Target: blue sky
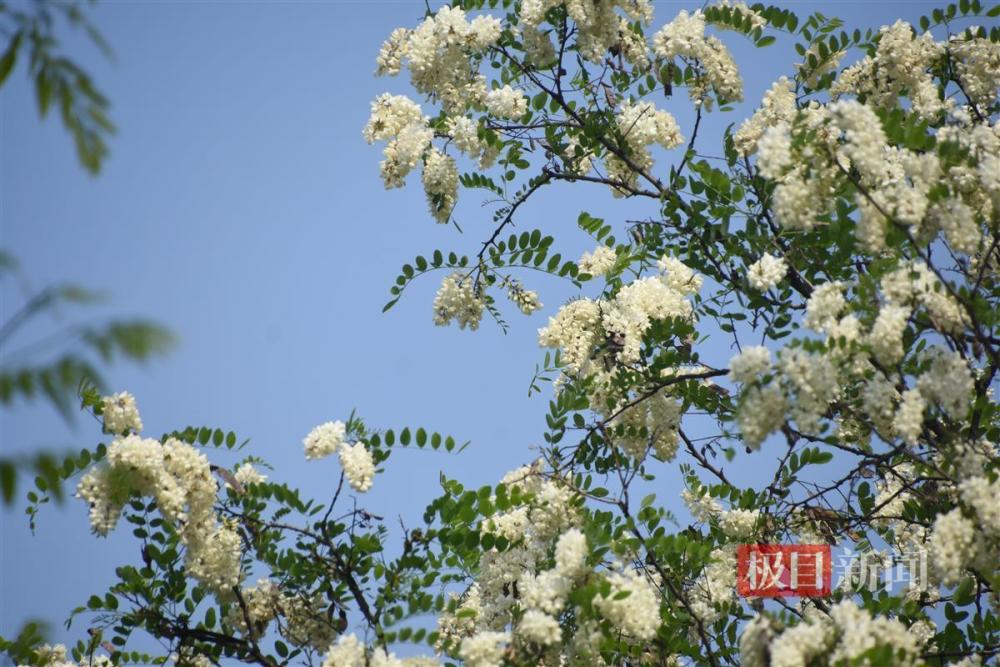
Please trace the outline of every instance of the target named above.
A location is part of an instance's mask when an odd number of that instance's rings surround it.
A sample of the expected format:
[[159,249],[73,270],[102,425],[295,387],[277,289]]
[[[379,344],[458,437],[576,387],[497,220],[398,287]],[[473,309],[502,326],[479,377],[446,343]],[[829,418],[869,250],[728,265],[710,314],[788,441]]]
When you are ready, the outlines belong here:
[[[438,470],[472,485],[493,483],[507,470],[529,460],[542,432],[546,397],[526,397],[534,363],[541,360],[535,332],[572,292],[554,280],[523,276],[547,306],[530,319],[508,310],[512,326],[506,337],[487,321],[477,334],[432,326],[430,304],[441,276],[420,280],[388,315],[380,312],[401,264],[437,248],[473,252],[491,224],[475,193],[465,193],[457,212],[466,234],[431,220],[417,178],[408,189],[385,192],[378,177],[379,148],[367,146],[361,136],[370,100],[383,91],[406,92],[406,80],[373,77],[378,46],[394,27],[418,22],[423,2],[101,2],[92,15],[117,55],[111,64],[80,38],[66,39],[67,50],[85,63],[113,103],[112,115],[119,129],[103,172],[94,180],[76,164],[69,138],[54,118],[40,123],[24,70],[17,70],[0,94],[0,245],[18,257],[35,288],[67,280],[108,292],[112,299],[103,308],[63,316],[146,316],[167,323],[181,338],[172,355],[143,367],[116,366],[107,373],[112,388],[133,391],[150,435],[193,424],[217,426],[253,439],[246,452],[266,458],[278,468],[273,475],[322,498],[340,474],[335,460],[306,463],[300,440],[316,424],[357,412],[379,427],[425,426],[473,443],[461,456],[421,451],[397,451],[364,500],[375,513],[416,521],[437,490]],[[48,618],[61,641],[77,638],[60,626],[68,611],[112,581],[115,566],[136,560],[127,530],[99,540],[90,536],[84,504],[73,501],[43,511],[33,537],[19,508],[0,512],[0,634],[12,634],[26,618]],[[581,209],[614,221],[647,210],[611,199],[602,191],[559,186],[524,208],[519,229],[542,228],[555,235],[564,255],[574,256],[592,245],[574,223]],[[19,406],[1,415],[0,438],[4,452],[92,447],[101,439],[95,424],[81,418],[68,427],[48,406]],[[867,27],[930,11],[930,3],[798,2],[791,4],[801,15],[816,9],[848,18],[848,26]],[[752,104],[791,61],[789,42],[755,52],[730,36]],[[715,153],[720,128],[747,116],[749,106],[712,119],[703,131],[705,151]],[[675,464],[662,470],[660,499],[675,498],[680,489]],[[664,102],[687,129],[691,110],[683,92]],[[8,317],[22,297],[7,284],[0,293],[0,320]],[[656,26],[695,3],[657,2]],[[24,333],[27,341],[59,324],[51,319]],[[730,352],[721,346],[709,353],[722,364]]]

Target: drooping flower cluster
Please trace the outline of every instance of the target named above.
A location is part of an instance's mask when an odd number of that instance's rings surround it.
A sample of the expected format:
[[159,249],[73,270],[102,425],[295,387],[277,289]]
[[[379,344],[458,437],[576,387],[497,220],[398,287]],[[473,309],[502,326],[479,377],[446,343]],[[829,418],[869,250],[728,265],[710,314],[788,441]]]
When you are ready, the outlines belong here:
[[443,224],[448,222],[457,199],[458,191],[458,172],[454,159],[439,150],[432,149],[427,155],[422,176],[424,189],[427,196],[431,214],[437,222]]
[[[495,548],[486,550],[480,559],[478,577],[462,597],[455,610],[439,617],[440,649],[450,653],[459,648],[464,660],[473,645],[490,645],[490,632],[503,632],[520,612],[535,611],[525,629],[527,642],[539,643],[539,636],[547,637],[551,632],[551,623],[540,614],[552,617],[561,611],[575,582],[588,571],[585,564],[587,553],[585,538],[575,527],[581,518],[573,500],[572,492],[563,482],[542,479],[537,465],[516,469],[501,480],[508,496],[515,491],[525,500],[508,510],[483,520],[480,529],[482,534],[506,539],[511,546],[502,551]],[[511,594],[513,585],[519,591],[520,599]],[[547,625],[550,629],[540,636]],[[545,568],[554,561],[554,567]]]
[[371,116],[363,131],[363,136],[369,144],[379,141],[388,141],[384,151],[384,158],[380,165],[381,176],[386,188],[395,188],[402,187],[408,174],[420,163],[433,138],[433,132],[428,126],[428,121],[417,103],[402,95],[393,95],[385,93],[371,103]]
[[654,636],[660,625],[659,602],[659,591],[649,580],[646,573],[620,565],[607,575],[607,580],[610,584],[610,594],[595,599],[595,605],[606,618],[626,635],[641,640],[649,640]]
[[121,436],[130,433],[140,433],[144,427],[139,414],[134,396],[128,392],[122,392],[102,398],[103,419],[104,432]]
[[[569,18],[574,22],[578,32],[577,46],[583,58],[594,63],[601,63],[609,50],[616,47],[621,49],[632,63],[644,64],[646,48],[643,42],[640,46],[630,33],[627,19],[647,24],[652,20],[653,10],[651,0],[569,0],[526,0],[521,7],[520,21],[530,29],[539,29],[545,20],[546,13],[555,6],[564,5]],[[625,16],[617,14],[618,7],[624,12]]]
[[695,62],[699,65],[701,72],[698,82],[688,87],[692,101],[710,108],[711,99],[708,95],[710,87],[718,98],[730,101],[743,101],[743,83],[736,65],[729,51],[723,43],[713,36],[705,35],[705,19],[700,10],[690,13],[683,9],[675,19],[659,30],[653,37],[653,49],[658,56],[669,61],[679,57]]
[[89,503],[91,528],[99,535],[106,535],[116,526],[128,500],[136,496],[154,498],[164,519],[177,529],[185,549],[185,566],[187,573],[222,598],[227,598],[241,577],[242,544],[232,525],[219,521],[214,509],[218,486],[212,474],[207,458],[190,445],[171,437],[164,443],[135,435],[128,435],[114,440],[107,449],[106,461],[93,465],[81,479],[77,488],[77,496]]
[[636,187],[641,173],[648,173],[654,162],[649,146],[657,144],[666,149],[675,148],[684,142],[675,119],[669,112],[659,110],[650,102],[631,103],[625,101],[616,117],[616,123],[629,149],[628,155],[621,157],[612,154],[604,158],[609,177],[616,183],[611,187],[614,196],[625,196]]
[[733,137],[734,145],[739,152],[748,155],[756,151],[758,142],[768,128],[784,123],[790,123],[794,120],[796,112],[796,102],[792,82],[786,77],[780,77],[764,95],[760,108],[748,119],[742,124]]
[[617,256],[614,249],[605,245],[599,245],[591,252],[587,252],[583,254],[577,263],[580,272],[589,274],[592,276],[601,276],[607,273],[614,267]]
[[638,359],[644,335],[653,321],[674,318],[689,321],[693,313],[692,305],[686,297],[698,291],[702,282],[691,270],[673,258],[665,258],[660,267],[662,274],[636,280],[622,287],[613,299],[597,301],[586,299],[570,302],[549,320],[549,325],[539,330],[539,341],[542,346],[560,348],[568,374],[584,377],[599,372],[604,368],[603,359],[594,356],[595,347],[607,342],[613,343],[604,354],[624,364],[633,363]]
[[531,290],[527,290],[520,282],[515,279],[507,279],[507,295],[511,302],[515,304],[524,315],[530,315],[534,312],[542,308],[542,304],[536,292]]
[[306,459],[318,459],[323,458],[338,451],[345,442],[346,434],[346,425],[340,421],[323,423],[312,430],[303,441]]
[[747,278],[751,286],[758,291],[764,292],[776,286],[784,277],[788,270],[787,264],[784,259],[765,253],[760,259],[752,264],[748,269]]
[[341,466],[350,485],[355,491],[364,492],[370,489],[374,478],[375,466],[372,456],[363,443],[359,442],[352,444],[347,442],[346,425],[341,421],[323,423],[313,429],[303,441],[306,459],[320,459],[337,452]]
[[453,320],[457,322],[460,329],[477,330],[484,310],[484,301],[477,292],[472,277],[460,271],[456,271],[444,279],[435,297],[433,305],[434,315],[434,323],[439,326],[446,326]]
[[242,464],[235,470],[234,477],[238,483],[245,487],[251,485],[263,483],[267,480],[267,476],[256,469],[252,463],[247,462]]
[[396,75],[407,62],[413,87],[420,93],[439,100],[449,113],[460,113],[481,103],[486,93],[485,81],[477,72],[476,64],[479,57],[500,38],[502,27],[498,18],[486,15],[477,16],[469,21],[463,9],[446,5],[433,15],[429,16],[414,30],[396,29],[384,44],[377,59],[379,74]]
[[844,600],[831,608],[827,614],[812,610],[802,622],[780,631],[774,621],[765,616],[760,616],[747,625],[740,641],[742,663],[750,667],[768,664],[778,667],[790,667],[809,664],[822,656],[822,664],[869,664],[860,661],[871,651],[883,646],[893,658],[892,665],[911,666],[922,664],[921,651],[926,640],[922,624],[909,628],[900,621],[882,616],[874,617],[851,600]]
[[900,19],[893,25],[882,28],[874,56],[867,56],[841,73],[831,90],[835,94],[865,95],[871,105],[886,108],[896,105],[901,94],[906,90],[913,104],[913,110],[928,120],[933,120],[941,113],[945,106],[938,94],[937,87],[928,70],[944,51],[929,32],[917,37],[911,26]]
[[528,99],[523,92],[516,90],[509,85],[489,91],[486,96],[485,103],[487,110],[493,115],[499,118],[515,120],[523,115],[527,110]]
[[[68,648],[63,644],[44,644],[35,649],[35,664],[45,667],[111,667],[115,664],[109,655],[89,655],[78,664],[70,658]],[[27,667],[25,664],[17,667]]]

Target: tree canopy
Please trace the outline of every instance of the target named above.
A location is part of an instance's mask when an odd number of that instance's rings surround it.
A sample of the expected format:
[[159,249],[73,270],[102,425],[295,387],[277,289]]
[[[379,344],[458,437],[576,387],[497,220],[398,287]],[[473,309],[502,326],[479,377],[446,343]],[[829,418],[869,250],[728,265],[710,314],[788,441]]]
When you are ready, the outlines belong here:
[[[242,449],[242,437],[213,427],[181,427],[157,438],[144,433],[134,396],[83,391],[82,407],[101,419],[106,442],[66,459],[60,471],[88,505],[95,534],[132,530],[136,560],[118,568],[119,581],[72,612],[88,629],[75,646],[41,646],[30,631],[1,645],[19,664],[321,664],[325,667],[424,665],[981,665],[997,660],[1000,543],[1000,418],[995,394],[1000,363],[1000,25],[1000,8],[965,0],[934,11],[914,25],[847,26],[835,17],[729,0],[656,18],[650,0],[463,0],[429,12],[419,24],[394,30],[378,54],[377,74],[408,77],[416,96],[385,94],[373,100],[364,138],[383,147],[381,174],[387,189],[403,187],[418,169],[432,219],[452,225],[459,191],[488,198],[489,231],[466,248],[423,250],[394,279],[387,311],[427,272],[443,278],[432,307],[434,323],[476,330],[486,316],[504,329],[542,306],[532,277],[549,273],[581,289],[538,332],[543,353],[531,389],[550,401],[537,458],[476,490],[444,476],[419,525],[403,526],[399,547],[388,538],[396,528],[363,506],[398,447],[462,450],[462,434],[378,427],[354,413],[303,431],[304,456],[341,471],[330,497],[309,499],[251,453],[232,471],[212,463],[213,449]],[[810,598],[742,595],[740,545],[847,546],[858,556],[831,592]],[[577,260],[562,254],[557,238],[566,222],[532,230],[519,223],[523,205],[558,182],[609,191],[646,208],[645,218],[602,219],[565,205],[596,246]],[[767,91],[745,91],[730,40],[747,40],[758,48],[789,40],[799,57]],[[759,107],[717,137],[698,132],[705,119],[758,96]],[[667,510],[665,494],[681,496],[693,519],[686,527]],[[664,488],[655,481],[670,468],[680,468],[685,488]],[[705,353],[708,336],[731,344],[731,359]],[[158,655],[133,646],[141,633],[161,641]],[[684,127],[668,109],[691,104],[693,123]],[[737,484],[734,469],[759,470],[757,484]],[[28,499],[44,503],[45,485]]]

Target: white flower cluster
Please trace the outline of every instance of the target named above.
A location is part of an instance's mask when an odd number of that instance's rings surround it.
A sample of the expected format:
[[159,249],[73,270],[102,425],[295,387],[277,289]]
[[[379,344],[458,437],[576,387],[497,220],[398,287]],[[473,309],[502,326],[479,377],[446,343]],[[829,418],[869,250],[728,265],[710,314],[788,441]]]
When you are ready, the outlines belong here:
[[588,274],[595,277],[605,275],[614,267],[617,257],[616,253],[614,249],[605,245],[599,245],[591,252],[587,252],[582,255],[577,263],[580,272]]
[[461,113],[470,107],[480,105],[486,93],[484,79],[476,73],[476,59],[497,42],[502,32],[502,25],[496,17],[481,15],[469,21],[462,9],[445,5],[434,15],[427,17],[415,30],[396,29],[384,44],[377,59],[379,74],[397,75],[407,60],[412,85],[418,92],[440,100],[447,113]]
[[653,144],[658,144],[667,150],[683,144],[683,139],[676,121],[669,112],[657,109],[651,102],[645,102],[633,103],[625,101],[616,117],[616,123],[629,146],[635,151],[639,151]]
[[360,641],[353,632],[339,637],[336,643],[330,646],[321,667],[364,667],[366,663],[365,656],[366,651],[364,643]]
[[843,294],[844,286],[840,281],[834,281],[815,287],[807,302],[806,313],[803,323],[810,329],[817,332],[828,333],[838,328],[839,317],[848,304]]
[[231,525],[219,522],[214,510],[218,486],[212,475],[207,458],[187,443],[170,437],[165,443],[129,434],[114,440],[108,448],[105,462],[94,466],[82,477],[77,489],[77,496],[90,504],[90,525],[96,534],[105,535],[115,527],[129,498],[136,496],[146,496],[154,498],[163,517],[177,528],[185,548],[185,565],[187,573],[222,598],[227,598],[241,577],[241,544],[239,536]]
[[456,148],[470,158],[477,161],[480,169],[488,169],[493,163],[500,149],[485,143],[479,136],[479,126],[477,122],[465,116],[456,116],[448,119],[448,132],[452,139]]
[[736,508],[722,512],[719,517],[719,525],[723,532],[729,537],[738,540],[745,540],[754,535],[757,530],[760,519],[760,511],[747,509]]
[[700,65],[702,75],[696,84],[689,87],[689,93],[693,101],[709,107],[712,99],[707,95],[710,86],[718,98],[730,101],[743,101],[743,83],[734,60],[725,45],[715,37],[705,35],[705,19],[700,10],[690,13],[683,9],[675,19],[659,30],[653,37],[653,49],[657,55],[668,61],[680,57],[695,61]]
[[610,584],[610,593],[606,596],[595,597],[594,603],[601,613],[607,619],[627,636],[642,640],[649,640],[654,637],[661,623],[659,607],[659,591],[644,571],[639,571],[619,565],[617,569],[607,574],[607,580]]
[[750,155],[756,151],[758,142],[768,128],[784,123],[790,123],[794,120],[796,113],[796,101],[792,82],[786,77],[780,77],[764,95],[761,105],[753,115],[742,124],[733,136],[734,145],[739,152],[746,155]]
[[267,476],[257,470],[252,463],[247,462],[242,464],[235,470],[234,477],[237,482],[244,487],[265,482],[267,480]]
[[624,426],[624,434],[615,441],[624,451],[636,460],[642,460],[650,448],[659,460],[672,461],[676,455],[679,444],[679,428],[682,415],[682,402],[662,391],[646,398],[638,405],[630,406],[608,422],[608,426],[616,429],[620,426]]
[[339,457],[342,468],[352,488],[359,492],[366,492],[371,488],[374,478],[375,468],[372,456],[362,442],[357,442],[352,445],[344,444],[340,447]]
[[599,372],[604,368],[603,359],[594,355],[595,347],[610,341],[614,343],[612,351],[606,353],[624,364],[634,363],[639,358],[643,337],[653,321],[671,318],[690,320],[693,315],[692,305],[686,297],[697,292],[701,285],[701,279],[676,259],[666,258],[660,263],[661,275],[638,279],[622,287],[613,299],[597,301],[583,299],[569,303],[550,319],[548,326],[539,330],[539,341],[542,346],[559,348],[568,373],[575,376],[586,376]]
[[[508,498],[516,491],[524,499],[522,503],[482,521],[481,534],[508,540],[506,550],[486,549],[480,559],[476,580],[439,620],[439,651],[475,664],[494,665],[511,651],[553,651],[565,642],[562,655],[573,656],[571,664],[592,664],[603,635],[595,620],[582,617],[583,609],[568,607],[576,586],[596,584],[601,592],[594,600],[594,609],[615,628],[615,632],[640,641],[652,639],[660,625],[659,590],[647,572],[616,563],[607,570],[592,569],[588,563],[589,551],[586,536],[576,527],[581,518],[571,490],[560,481],[541,477],[539,464],[514,470],[502,479]],[[576,633],[566,638],[563,633],[564,613],[573,620]]]
[[[736,591],[736,578],[737,568],[735,543],[714,549],[711,553],[708,564],[703,568],[701,575],[694,581],[689,594],[691,612],[699,618],[704,625],[709,625],[722,616],[722,610],[735,599]],[[694,634],[692,629],[692,640]]]
[[[563,5],[568,16],[576,25],[578,50],[583,58],[594,63],[602,63],[609,49],[618,45],[631,62],[641,65],[645,60],[646,45],[629,35],[625,18],[647,24],[652,20],[653,10],[651,0],[523,0],[521,7],[520,21],[528,28],[537,29],[545,20],[546,13],[555,6]],[[618,15],[616,7],[624,11],[625,17]]]
[[459,654],[465,664],[471,667],[499,667],[502,663],[506,645],[510,640],[510,634],[506,632],[490,631],[484,631],[463,639]]
[[319,459],[338,452],[340,464],[349,483],[355,491],[366,492],[372,487],[375,471],[375,465],[371,454],[361,441],[351,444],[346,441],[346,425],[340,421],[323,423],[315,428],[303,439],[306,459]]
[[[44,644],[35,649],[35,661],[31,664],[46,667],[111,667],[115,664],[108,655],[89,655],[79,664],[70,659],[67,647],[63,644]],[[29,667],[26,665],[18,665],[18,667]]]
[[943,332],[958,332],[967,324],[967,317],[961,307],[949,293],[945,286],[925,263],[916,261],[903,264],[897,269],[885,275],[880,285],[888,303],[895,304],[909,308],[923,307],[936,327]]
[[724,510],[721,504],[708,493],[706,489],[700,489],[696,491],[686,489],[681,492],[682,499],[694,519],[699,522],[704,523],[709,523],[721,515]]
[[563,635],[558,620],[546,613],[537,609],[528,609],[522,617],[517,629],[519,637],[530,642],[542,646],[551,646],[559,643]]
[[487,93],[485,100],[487,110],[493,115],[499,118],[515,120],[527,113],[528,101],[524,93],[513,88],[509,84],[502,87],[492,90]]
[[945,416],[960,423],[965,419],[975,382],[968,361],[958,354],[933,345],[922,354],[923,369],[912,388],[897,391],[894,383],[872,364],[873,359],[880,368],[892,368],[902,361],[904,333],[916,306],[925,307],[931,320],[943,331],[956,331],[965,319],[957,304],[944,290],[936,276],[922,263],[907,262],[883,276],[880,286],[885,301],[866,335],[858,316],[846,311],[845,284],[837,281],[816,286],[808,301],[803,322],[807,328],[827,335],[831,344],[825,353],[806,353],[799,349],[786,349],[780,353],[775,382],[765,387],[756,382],[772,371],[769,352],[763,348],[750,348],[730,361],[730,377],[745,385],[737,420],[744,437],[752,448],[787,419],[795,420],[801,432],[817,433],[828,405],[839,397],[840,387],[858,380],[862,407],[881,437],[889,439],[897,436],[912,446],[920,440],[927,410],[937,406]]
[[762,257],[748,268],[747,277],[749,284],[757,291],[764,292],[776,286],[787,275],[788,267],[784,258],[765,253]]
[[[1000,134],[973,109],[960,107],[951,99],[941,100],[931,70],[946,52],[956,71],[968,68],[973,86],[982,81],[985,99],[997,99],[995,62],[1000,62],[1000,47],[986,40],[965,36],[937,44],[928,32],[918,38],[904,21],[882,29],[876,53],[843,71],[833,84],[834,101],[826,105],[813,101],[797,112],[788,82],[776,82],[759,110],[734,135],[737,149],[749,155],[756,148],[760,172],[777,183],[773,199],[774,216],[784,228],[811,230],[835,199],[832,195],[854,171],[861,179],[854,198],[860,213],[854,233],[863,248],[874,255],[885,250],[889,227],[903,227],[921,243],[930,243],[941,233],[954,251],[974,256],[984,242],[984,221],[990,219],[1000,202]],[[919,151],[889,145],[876,110],[897,106],[902,93],[909,94],[911,105],[904,109],[941,126],[937,131],[938,146],[956,144],[969,154],[961,160],[941,159],[936,151]],[[864,96],[865,104],[846,96]]]
[[535,291],[525,289],[521,283],[515,279],[507,279],[507,295],[510,301],[515,304],[524,315],[530,315],[534,312],[542,308],[543,305]]
[[953,61],[957,76],[962,83],[962,89],[972,102],[981,108],[989,108],[997,102],[1000,91],[1000,46],[989,39],[978,37],[969,38],[964,34],[952,36],[948,44],[948,52]]
[[449,221],[458,196],[458,173],[456,164],[453,158],[438,150],[433,149],[427,154],[422,175],[422,180],[431,213],[438,223],[444,224]]
[[241,588],[241,594],[246,610],[238,604],[232,606],[229,613],[226,617],[226,623],[235,628],[243,634],[257,638],[263,636],[271,622],[281,613],[282,605],[282,594],[279,586],[266,577],[257,581],[255,586]]
[[772,203],[775,217],[781,225],[790,229],[811,230],[817,223],[817,217],[822,213],[836,186],[838,174],[834,166],[817,160],[804,160],[802,155],[792,150],[791,124],[781,122],[766,129],[757,143],[758,160],[757,165],[763,175],[777,181]]
[[754,381],[771,370],[771,351],[764,346],[752,346],[743,349],[739,354],[731,359],[729,363],[730,369],[730,377],[736,382],[746,384]]
[[994,538],[1000,538],[1000,505],[997,501],[1000,496],[1000,480],[981,475],[964,479],[959,485],[960,494],[963,502],[973,509],[979,521],[979,526],[988,534]]
[[802,622],[778,632],[774,622],[765,617],[758,617],[746,626],[740,642],[742,664],[748,667],[768,665],[775,667],[800,667],[822,657],[822,664],[869,664],[860,661],[870,651],[879,647],[886,647],[893,656],[892,664],[902,667],[922,664],[921,652],[926,636],[922,625],[912,629],[897,620],[882,616],[874,617],[850,600],[845,600],[831,607],[828,614],[809,613]]
[[904,92],[908,93],[914,110],[927,120],[933,120],[943,111],[945,106],[938,93],[937,88],[928,70],[943,53],[942,46],[934,41],[933,37],[929,32],[917,37],[909,23],[900,20],[891,26],[881,28],[878,45],[874,56],[867,56],[841,73],[831,90],[834,95],[863,95],[875,106],[888,108],[898,103],[899,98]]
[[966,567],[973,558],[976,539],[976,531],[975,524],[963,515],[960,508],[955,508],[948,512],[940,514],[936,517],[932,530],[928,547],[933,565],[944,584],[952,585],[957,583],[964,573]]
[[331,643],[337,632],[334,621],[329,614],[329,603],[319,591],[309,594],[305,593],[289,594],[282,595],[280,612],[285,622],[278,624],[281,636],[295,646],[306,647],[319,651],[326,649]]
[[420,163],[433,138],[433,132],[428,126],[428,120],[417,103],[402,95],[386,94],[381,95],[372,102],[370,118],[363,131],[363,136],[369,144],[379,141],[388,141],[384,151],[384,158],[380,165],[381,176],[386,188],[396,188],[404,186],[406,176]]
[[557,60],[556,50],[547,32],[530,25],[520,25],[520,31],[521,43],[528,62],[536,68],[541,69],[553,66]]
[[344,443],[346,436],[346,425],[340,420],[333,422],[326,422],[314,428],[303,440],[306,459],[320,459],[337,452]]
[[402,187],[408,174],[423,160],[422,180],[432,216],[440,223],[447,223],[457,200],[458,174],[454,159],[431,146],[434,135],[419,105],[405,96],[386,94],[378,96],[371,106],[371,116],[363,131],[366,142],[387,141],[380,169],[383,182],[386,188]]
[[439,326],[446,326],[453,320],[459,324],[460,329],[477,330],[482,317],[484,306],[484,302],[474,287],[473,279],[461,271],[456,271],[444,279],[435,297],[433,305],[434,317],[434,323]]
[[648,146],[658,144],[667,150],[683,144],[683,139],[675,119],[669,112],[659,110],[650,102],[633,103],[625,101],[616,117],[616,124],[624,137],[629,149],[627,160],[614,155],[605,156],[605,164],[611,181],[618,185],[612,185],[612,192],[616,197],[627,196],[630,190],[636,188],[640,173],[648,173],[654,164],[653,158]]
[[104,431],[111,434],[124,435],[130,432],[140,433],[144,427],[133,395],[128,392],[121,392],[110,396],[102,397],[102,411]]

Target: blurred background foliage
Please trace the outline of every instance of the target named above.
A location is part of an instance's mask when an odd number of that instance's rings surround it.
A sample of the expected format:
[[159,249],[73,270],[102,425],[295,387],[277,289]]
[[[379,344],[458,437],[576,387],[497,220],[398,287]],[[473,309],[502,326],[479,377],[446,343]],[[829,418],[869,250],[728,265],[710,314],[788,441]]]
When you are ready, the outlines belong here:
[[[119,361],[143,362],[168,350],[175,338],[163,325],[144,319],[85,321],[66,316],[66,311],[98,305],[106,296],[73,283],[50,285],[35,291],[16,258],[0,248],[0,282],[16,281],[20,286],[9,292],[22,295],[21,302],[5,301],[0,309],[0,417],[21,402],[46,401],[68,422],[74,416],[76,399],[87,388],[108,392],[101,369]],[[108,115],[110,103],[83,69],[60,51],[57,30],[83,30],[105,56],[111,58],[111,49],[85,15],[92,3],[73,0],[33,0],[21,3],[0,2],[0,38],[6,40],[0,56],[0,90],[23,59],[34,86],[38,112],[42,120],[55,108],[73,139],[78,160],[86,171],[96,176],[108,154],[108,141],[115,129]],[[25,456],[11,456],[0,450],[0,498],[5,506],[13,503],[20,473],[35,476],[35,485],[57,500],[63,499],[59,471],[63,457],[48,450]],[[47,317],[56,325],[38,336],[33,322]],[[31,334],[17,336],[29,327]]]
[[34,90],[39,114],[44,119],[53,108],[57,110],[63,124],[72,136],[80,163],[90,174],[97,174],[108,151],[107,141],[116,129],[109,116],[109,101],[94,84],[89,75],[75,62],[61,53],[56,31],[61,29],[82,30],[106,57],[112,58],[111,49],[87,17],[86,9],[94,3],[75,0],[31,0],[27,2],[0,2],[0,35],[7,41],[0,56],[0,88],[14,71],[19,60],[26,60],[28,74],[34,82]]

